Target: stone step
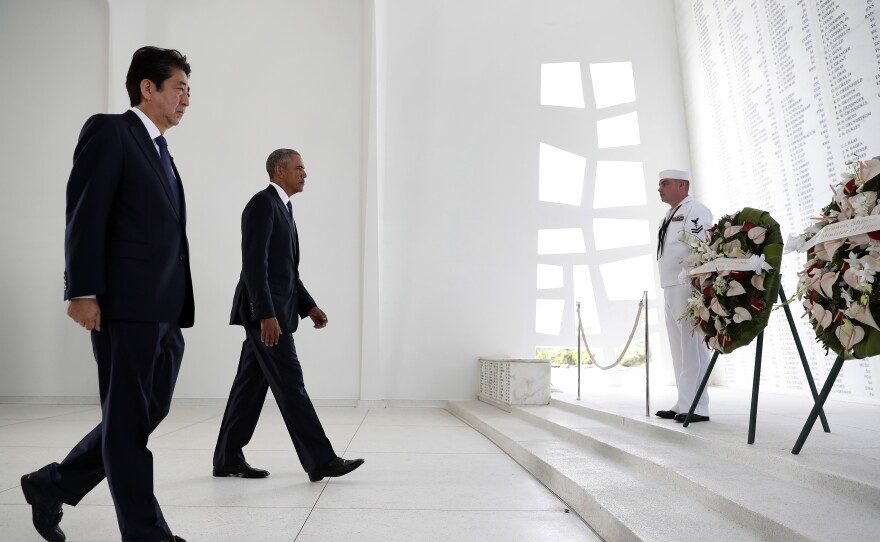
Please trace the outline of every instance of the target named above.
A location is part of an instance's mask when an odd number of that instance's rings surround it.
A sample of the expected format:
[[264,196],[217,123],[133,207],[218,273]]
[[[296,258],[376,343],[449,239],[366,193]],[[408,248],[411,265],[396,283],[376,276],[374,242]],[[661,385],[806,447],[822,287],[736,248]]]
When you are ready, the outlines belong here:
[[[750,447],[725,445],[681,428],[681,423],[663,427],[620,415],[553,401],[549,407],[513,407],[510,414],[480,402],[449,403],[449,410],[488,437],[558,495],[606,540],[682,541],[693,540],[859,540],[876,531],[879,498],[872,487],[837,479],[832,472],[813,472],[794,461],[754,454]],[[834,518],[849,518],[844,523]]]
[[[672,440],[685,444],[695,451],[743,464],[772,474],[776,478],[833,492],[846,499],[851,499],[870,505],[880,514],[880,470],[875,460],[868,460],[863,456],[847,456],[839,453],[840,462],[830,464],[812,455],[794,455],[789,452],[801,427],[799,418],[795,426],[796,431],[783,440],[785,453],[769,453],[765,447],[747,445],[745,432],[733,445],[729,438],[717,438],[719,434],[729,432],[732,428],[723,425],[702,423],[689,425],[687,429],[681,424],[672,422],[650,423],[644,418],[621,415],[564,401],[552,400],[550,406],[567,411],[576,416],[575,420],[587,418],[601,422],[606,425],[625,427],[629,433],[642,435],[646,439]],[[817,445],[823,437],[845,442],[847,447],[856,447],[860,445],[849,431],[843,431],[841,419],[832,419],[833,430],[832,434],[822,434],[821,424],[817,420],[809,446]],[[759,414],[758,421],[758,439],[761,439],[761,418]],[[528,407],[522,407],[517,410],[521,413],[528,413]],[[748,418],[748,412],[742,412],[743,421]],[[531,411],[535,415],[540,411]]]

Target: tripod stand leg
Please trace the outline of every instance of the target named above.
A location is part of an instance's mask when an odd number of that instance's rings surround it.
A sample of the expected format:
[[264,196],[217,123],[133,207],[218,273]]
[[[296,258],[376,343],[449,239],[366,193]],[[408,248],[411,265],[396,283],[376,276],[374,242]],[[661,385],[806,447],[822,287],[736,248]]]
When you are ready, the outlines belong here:
[[748,438],[748,444],[753,444],[755,439],[756,419],[760,378],[762,356],[763,336],[763,332],[758,333],[755,359],[753,383]]
[[683,426],[686,427],[690,424],[691,417],[706,386],[717,359],[720,353],[717,349],[714,353],[703,379],[697,391],[691,406],[684,422]]
[[803,446],[816,420],[824,405],[842,367],[844,359],[843,356],[838,356],[829,374],[821,392],[792,450],[793,454],[797,455]]
[[[797,330],[784,292],[780,284],[779,295],[797,349],[814,402],[818,401],[818,392],[810,369]],[[819,414],[824,432],[831,432],[823,409]]]

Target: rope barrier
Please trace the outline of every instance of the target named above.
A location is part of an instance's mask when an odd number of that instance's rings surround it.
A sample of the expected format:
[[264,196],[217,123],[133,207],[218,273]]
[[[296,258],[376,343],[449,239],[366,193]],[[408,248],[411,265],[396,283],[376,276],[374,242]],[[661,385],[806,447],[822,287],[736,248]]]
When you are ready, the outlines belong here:
[[645,304],[647,293],[645,292],[639,303],[637,314],[630,333],[623,350],[620,355],[614,363],[608,366],[603,366],[598,363],[595,357],[589,348],[582,323],[580,311],[580,304],[578,303],[576,307],[578,318],[578,330],[580,337],[583,341],[586,352],[589,358],[596,367],[603,370],[609,370],[615,367],[623,360],[627,353],[632,341],[643,311]]

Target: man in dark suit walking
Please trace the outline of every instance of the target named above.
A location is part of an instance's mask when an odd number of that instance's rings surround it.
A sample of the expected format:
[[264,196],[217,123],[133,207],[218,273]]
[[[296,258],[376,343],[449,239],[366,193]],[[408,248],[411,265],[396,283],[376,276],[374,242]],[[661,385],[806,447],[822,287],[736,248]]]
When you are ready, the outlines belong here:
[[191,69],[184,56],[176,50],[144,47],[135,52],[125,81],[132,109],[121,115],[98,114],[87,120],[80,134],[67,187],[64,290],[68,316],[89,331],[96,360],[103,421],[80,441],[60,464],[55,462],[21,478],[22,490],[32,509],[34,527],[45,540],[63,542],[66,537],[60,528],[61,504],[75,505],[106,476],[115,507],[123,541],[184,541],[171,533],[153,492],[153,458],[147,447],[148,437],[168,412],[185,345],[180,328],[193,326],[194,308],[183,188],[162,133],[180,122],[189,103]]
[[298,272],[299,246],[290,197],[303,190],[307,175],[300,154],[291,149],[280,149],[270,153],[266,166],[271,185],[252,197],[242,213],[242,272],[234,296],[230,324],[243,326],[246,336],[215,449],[213,475],[219,477],[263,478],[269,475],[267,471],[251,467],[245,460],[243,449],[253,435],[267,392],[271,388],[303,468],[312,482],[349,473],[363,464],[363,459],[346,460],[337,456],[324,431],[304,386],[302,369],[297,356],[293,336],[301,317],[310,317],[316,329],[325,327],[329,321],[304,286]]

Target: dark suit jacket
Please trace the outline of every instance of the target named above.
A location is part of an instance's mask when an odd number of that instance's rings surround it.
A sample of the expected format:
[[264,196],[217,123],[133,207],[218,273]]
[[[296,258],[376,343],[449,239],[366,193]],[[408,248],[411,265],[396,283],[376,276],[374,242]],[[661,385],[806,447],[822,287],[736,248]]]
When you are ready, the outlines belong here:
[[298,273],[299,253],[298,239],[293,220],[274,187],[270,185],[250,199],[242,214],[242,269],[239,282],[235,291],[230,323],[236,325],[259,325],[260,320],[273,317],[278,319],[282,332],[293,333],[298,327],[299,317],[306,317],[316,303],[303,285]]
[[67,186],[65,253],[65,299],[97,294],[104,319],[155,322],[178,322],[182,328],[193,326],[194,306],[186,226],[186,209],[180,177],[173,165],[179,188],[181,203],[179,210],[172,203],[170,190],[159,155],[142,122],[135,113],[129,111],[120,115],[99,114],[88,119],[81,132],[74,154],[73,166]]

